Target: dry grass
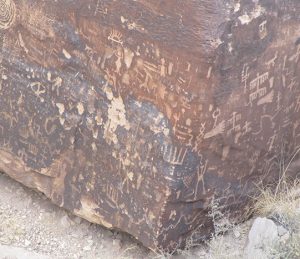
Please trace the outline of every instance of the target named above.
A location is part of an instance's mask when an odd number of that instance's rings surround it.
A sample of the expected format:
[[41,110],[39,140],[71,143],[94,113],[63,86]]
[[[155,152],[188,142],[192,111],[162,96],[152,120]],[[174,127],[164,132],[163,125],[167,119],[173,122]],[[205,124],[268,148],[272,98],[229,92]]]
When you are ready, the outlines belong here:
[[300,234],[298,233],[293,233],[286,242],[282,242],[277,245],[278,246],[273,247],[275,253],[273,254],[277,255],[273,258],[279,259],[283,258],[288,259],[299,259],[300,257]]
[[288,169],[300,151],[299,148],[285,167],[283,164],[281,171],[281,176],[277,185],[278,186],[271,186],[261,189],[260,195],[257,198],[254,207],[254,209],[259,216],[263,216],[271,219],[279,225],[283,226],[288,232],[286,238],[280,240],[278,243],[270,245],[269,250],[272,254],[272,258],[279,259],[283,258],[292,259],[296,259],[300,258],[300,182],[298,179],[291,181],[287,176]]
[[298,232],[300,225],[300,183],[299,179],[294,180],[290,180],[287,175],[289,168],[296,158],[300,152],[300,149],[297,149],[293,156],[288,162],[286,167],[284,161],[281,162],[280,171],[281,176],[276,186],[270,186],[260,190],[260,194],[256,200],[255,204],[254,209],[259,215],[271,218],[272,219],[288,229],[294,232]]
[[300,186],[299,181],[295,181],[294,183],[290,184],[286,181],[282,181],[280,188],[277,187],[275,191],[270,187],[262,191],[255,204],[255,210],[259,215],[271,218],[272,219],[287,228],[294,231],[298,231],[300,226]]
[[207,243],[208,249],[207,254],[207,258],[212,259],[237,259],[241,258],[242,254],[241,253],[241,249],[236,249],[239,245],[235,237],[234,239],[234,233],[239,231],[237,225],[232,222],[226,212],[224,212],[220,206],[218,199],[213,199],[211,205],[211,210],[209,215],[213,222],[214,228],[214,232],[211,238]]
[[298,180],[291,182],[282,178],[276,188],[269,187],[261,191],[260,195],[257,199],[255,206],[256,213],[271,219],[288,230],[288,237],[280,240],[277,244],[271,244],[268,248],[271,258],[278,259],[284,258],[291,259],[296,259],[300,258],[300,184]]
[[[279,241],[269,245],[266,249],[266,258],[283,259],[300,259],[300,180],[291,180],[287,177],[289,167],[300,151],[300,149],[294,153],[294,155],[291,160],[285,166],[283,162],[280,170],[281,176],[277,184],[272,186],[265,186],[264,188],[260,188],[260,194],[255,200],[253,210],[257,216],[266,217],[285,228],[289,233]],[[244,247],[237,243],[231,242],[235,240],[228,238],[230,234],[235,231],[236,227],[233,223],[229,221],[225,214],[220,211],[218,202],[216,202],[212,205],[211,214],[215,227],[215,231],[208,245],[209,249],[207,258],[214,259],[228,259],[243,258],[243,249]],[[223,235],[226,231],[226,236]]]

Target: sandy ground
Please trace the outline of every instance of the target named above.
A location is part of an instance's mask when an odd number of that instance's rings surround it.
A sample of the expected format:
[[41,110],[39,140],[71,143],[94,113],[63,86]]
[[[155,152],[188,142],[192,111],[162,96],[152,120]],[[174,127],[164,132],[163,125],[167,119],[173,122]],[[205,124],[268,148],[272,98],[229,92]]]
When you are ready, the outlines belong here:
[[[152,252],[151,252],[136,242],[133,238],[126,234],[106,229],[98,225],[92,224],[84,220],[70,214],[66,211],[54,205],[43,195],[29,189],[14,181],[0,172],[0,259],[71,259],[75,258],[94,259],[119,259],[165,258]],[[211,258],[207,252],[208,247],[200,246],[171,257],[176,259],[187,258]],[[232,243],[232,238],[238,243],[240,247],[244,247],[246,235],[242,229],[235,237],[227,237],[226,243]],[[231,249],[236,250],[236,244],[229,247],[225,247],[223,252],[228,254]]]

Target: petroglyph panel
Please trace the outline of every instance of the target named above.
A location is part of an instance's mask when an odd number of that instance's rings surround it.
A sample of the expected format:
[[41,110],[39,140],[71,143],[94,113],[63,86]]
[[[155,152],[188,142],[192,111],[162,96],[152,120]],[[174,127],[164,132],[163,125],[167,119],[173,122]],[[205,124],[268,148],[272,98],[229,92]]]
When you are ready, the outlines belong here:
[[92,0],[57,1],[43,0],[0,0],[0,170],[26,185],[44,193],[55,203],[93,222],[128,232],[150,249],[170,252],[185,245],[186,240],[195,229],[201,230],[194,238],[203,239],[211,233],[213,225],[209,216],[210,204],[216,200],[237,221],[250,204],[249,198],[260,184],[276,182],[279,176],[280,161],[294,159],[287,173],[294,178],[299,173],[300,123],[300,4],[299,0],[279,1],[217,0],[207,1],[132,0],[124,1]]

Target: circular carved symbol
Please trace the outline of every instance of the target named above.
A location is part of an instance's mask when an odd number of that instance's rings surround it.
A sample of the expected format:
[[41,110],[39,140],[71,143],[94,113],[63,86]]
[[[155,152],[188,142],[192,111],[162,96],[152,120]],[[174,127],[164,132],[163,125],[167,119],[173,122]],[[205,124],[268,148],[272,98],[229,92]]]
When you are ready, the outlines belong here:
[[16,12],[16,8],[14,2],[11,0],[0,0],[0,30],[5,30],[9,28],[13,24]]

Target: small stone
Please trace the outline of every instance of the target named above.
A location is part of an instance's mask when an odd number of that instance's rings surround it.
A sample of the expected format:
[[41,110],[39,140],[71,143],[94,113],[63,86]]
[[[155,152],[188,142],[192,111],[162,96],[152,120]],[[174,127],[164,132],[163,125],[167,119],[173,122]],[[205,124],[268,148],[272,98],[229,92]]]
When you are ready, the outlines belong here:
[[272,220],[266,218],[262,218],[258,217],[254,222],[249,233],[247,246],[245,250],[245,256],[243,256],[247,259],[253,259],[251,258],[262,259],[267,258],[267,253],[266,248],[271,245],[279,241],[278,229],[276,225]]

